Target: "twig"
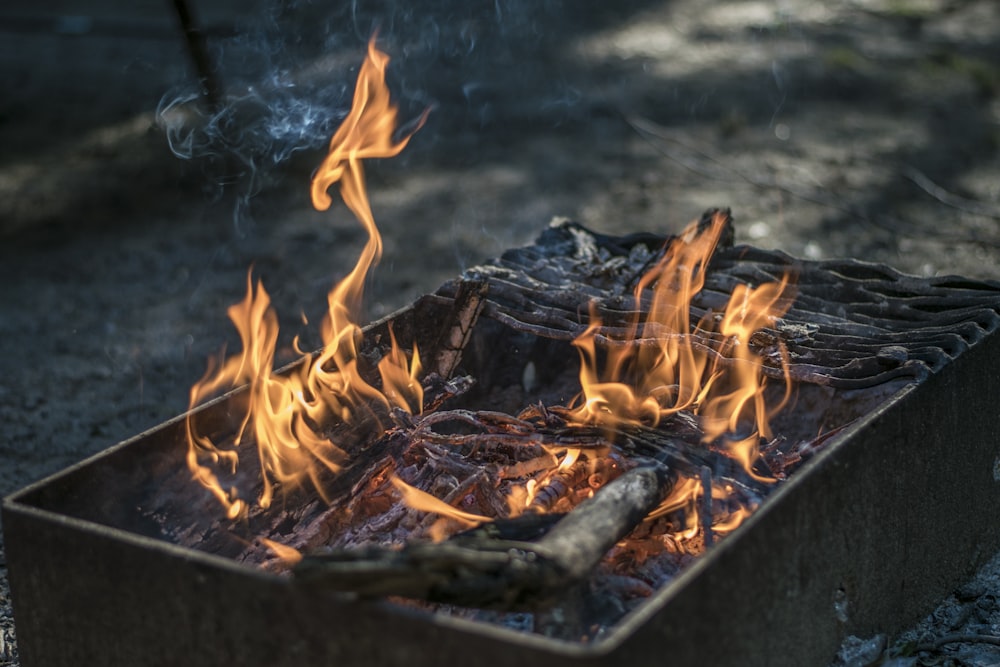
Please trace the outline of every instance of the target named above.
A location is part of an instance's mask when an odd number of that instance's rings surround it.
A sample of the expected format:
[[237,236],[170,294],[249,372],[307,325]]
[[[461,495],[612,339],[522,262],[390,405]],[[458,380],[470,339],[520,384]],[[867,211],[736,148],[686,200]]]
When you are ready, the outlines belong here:
[[991,635],[958,633],[939,637],[932,641],[919,644],[915,647],[915,651],[932,651],[938,649],[945,644],[960,643],[973,643],[995,645],[1000,646],[1000,637]]
[[186,0],[173,0],[174,9],[185,38],[187,49],[198,75],[204,97],[210,109],[214,112],[221,108],[222,90],[210,57],[204,32],[198,27]]

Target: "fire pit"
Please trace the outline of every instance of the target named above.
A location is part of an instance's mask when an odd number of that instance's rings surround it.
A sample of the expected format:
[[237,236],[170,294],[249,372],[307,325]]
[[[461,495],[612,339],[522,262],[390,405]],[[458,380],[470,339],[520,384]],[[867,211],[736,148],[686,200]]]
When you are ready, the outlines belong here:
[[[657,661],[666,650],[681,664],[746,664],[749,655],[765,663],[809,664],[830,658],[842,634],[894,630],[914,618],[998,548],[998,531],[990,515],[998,494],[995,444],[997,380],[990,363],[996,348],[998,286],[955,278],[917,279],[861,262],[804,262],[779,253],[737,246],[718,249],[693,308],[707,310],[742,280],[795,271],[799,296],[773,331],[760,333],[760,354],[780,339],[788,346],[789,372],[799,386],[798,405],[774,426],[798,447],[785,450],[807,458],[739,529],[586,642],[517,631],[494,616],[449,614],[401,601],[370,598],[363,585],[353,592],[335,591],[319,576],[287,576],[267,570],[269,550],[255,536],[291,534],[312,526],[303,541],[315,540],[324,503],[297,510],[293,498],[235,524],[219,514],[212,494],[193,485],[185,465],[187,414],[6,499],[3,518],[24,664],[218,663],[227,659],[243,664],[413,664],[415,659],[475,661],[477,654],[493,664]],[[613,238],[594,235],[569,222],[548,229],[536,244],[475,270],[364,332],[370,356],[392,332],[401,345],[433,349],[470,308],[469,293],[479,312],[464,344],[460,367],[479,383],[453,399],[465,410],[503,400],[528,405],[559,392],[575,354],[569,342],[589,319],[584,309],[565,320],[561,309],[525,306],[558,296],[567,286],[615,301],[614,281],[629,272],[622,268],[665,241],[647,236]],[[204,432],[226,433],[238,426],[243,388],[193,412]],[[331,499],[373,471],[350,468],[334,482]],[[829,427],[842,427],[825,440],[816,434]],[[361,460],[378,460],[370,450]]]
[[[192,390],[192,411],[6,499],[3,516],[23,664],[408,664],[445,661],[492,664],[654,664],[666,655],[679,664],[808,664],[828,661],[843,635],[893,631],[912,620],[1000,547],[992,510],[997,499],[1000,457],[992,440],[1000,382],[990,363],[996,352],[1000,285],[952,277],[920,279],[854,260],[811,262],[736,244],[728,211],[713,210],[675,236],[604,236],[567,221],[554,222],[535,243],[468,272],[396,314],[361,330],[349,316],[380,245],[363,187],[360,158],[393,156],[408,140],[392,141],[394,111],[377,79],[387,60],[372,47],[352,109],[313,185],[314,202],[325,209],[333,181],[371,236],[357,268],[332,293],[324,349],[272,374],[276,322],[262,287],[248,282],[247,298],[229,310],[243,337],[244,353],[219,365]],[[232,384],[242,386],[202,405],[204,398]]]

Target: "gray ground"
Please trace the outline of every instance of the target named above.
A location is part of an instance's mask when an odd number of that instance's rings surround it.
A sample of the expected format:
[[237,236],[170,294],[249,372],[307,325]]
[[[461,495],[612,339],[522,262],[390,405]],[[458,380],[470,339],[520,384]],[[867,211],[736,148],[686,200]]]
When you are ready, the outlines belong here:
[[[319,214],[308,206],[308,178],[346,107],[366,38],[378,23],[381,46],[394,57],[390,81],[408,118],[433,104],[431,117],[402,158],[370,167],[373,203],[386,243],[386,257],[370,283],[369,316],[385,314],[488,256],[531,240],[553,215],[566,215],[601,231],[674,230],[709,206],[731,206],[741,240],[811,258],[849,256],[886,263],[916,274],[952,273],[1000,279],[1000,7],[992,0],[723,1],[497,2],[485,12],[457,0],[432,3],[362,2],[331,11],[322,3],[272,7],[226,0],[192,1],[216,62],[228,105],[217,118],[200,117],[190,98],[192,71],[168,2],[33,2],[10,0],[0,8],[0,326],[0,492],[7,493],[179,413],[208,355],[234,339],[223,311],[241,295],[251,263],[279,305],[285,348],[295,333],[314,336],[297,318],[301,311],[317,322],[328,288],[353,262],[364,236],[343,208]],[[0,661],[16,663],[13,628],[4,588]]]

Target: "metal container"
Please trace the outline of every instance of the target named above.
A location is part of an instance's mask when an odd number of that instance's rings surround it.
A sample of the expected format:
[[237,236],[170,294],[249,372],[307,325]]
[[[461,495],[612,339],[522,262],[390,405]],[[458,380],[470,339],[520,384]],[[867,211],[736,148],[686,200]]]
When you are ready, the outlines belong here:
[[[1000,548],[1000,524],[994,516],[1000,501],[1000,390],[1000,339],[993,321],[978,341],[923,379],[902,381],[883,403],[843,431],[772,494],[749,520],[599,639],[589,643],[557,640],[380,601],[362,601],[315,589],[293,579],[165,540],[142,507],[167,477],[185,468],[184,415],[3,499],[3,524],[21,660],[24,667],[171,665],[339,665],[545,665],[826,665],[846,634],[894,633],[912,623]],[[419,327],[444,318],[441,300],[423,299],[394,317],[397,336],[421,341],[437,334]],[[243,393],[238,390],[198,409],[200,423],[225,429]]]
[[[846,432],[784,485],[741,527],[674,582],[637,609],[602,640],[588,645],[553,640],[443,616],[417,612],[386,602],[356,602],[306,588],[292,580],[146,536],[125,499],[131,490],[151,484],[163,470],[183,464],[183,418],[175,419],[4,499],[3,518],[21,659],[25,667],[73,665],[398,665],[441,664],[542,665],[587,664],[770,665],[826,664],[845,635],[896,631],[911,623],[1000,548],[1000,524],[994,517],[1000,498],[1000,374],[996,370],[1000,339],[995,333],[920,384],[908,386]],[[203,409],[225,413],[228,397]]]

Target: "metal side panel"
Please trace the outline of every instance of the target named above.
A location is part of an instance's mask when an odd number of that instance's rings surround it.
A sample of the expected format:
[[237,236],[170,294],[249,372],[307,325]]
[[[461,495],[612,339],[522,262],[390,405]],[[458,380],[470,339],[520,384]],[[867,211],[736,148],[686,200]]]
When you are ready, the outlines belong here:
[[520,666],[527,664],[569,665],[587,661],[585,648],[420,612],[387,603],[350,601],[211,556],[135,536],[123,536],[115,529],[65,518],[7,501],[4,517],[21,660],[24,667],[78,667],[82,665],[172,667],[179,665],[214,667],[221,665],[296,667],[315,665],[437,665],[446,664]]
[[646,664],[651,655],[670,655],[671,665],[828,665],[845,635],[869,636],[879,632],[896,633],[921,618],[1000,548],[1000,525],[995,516],[1000,503],[1000,398],[1000,335],[994,333],[923,383],[909,387],[864,420],[776,492],[749,521],[621,628],[623,638],[615,654],[623,664]]

